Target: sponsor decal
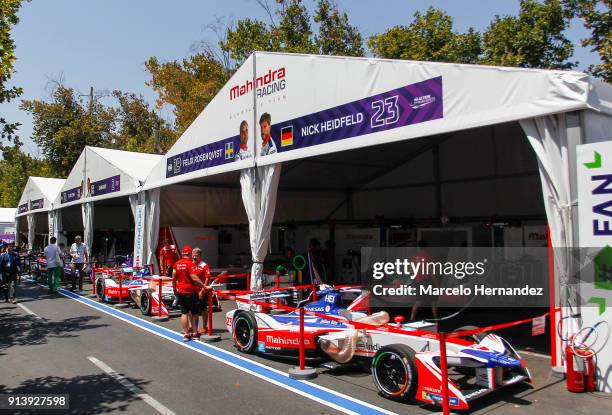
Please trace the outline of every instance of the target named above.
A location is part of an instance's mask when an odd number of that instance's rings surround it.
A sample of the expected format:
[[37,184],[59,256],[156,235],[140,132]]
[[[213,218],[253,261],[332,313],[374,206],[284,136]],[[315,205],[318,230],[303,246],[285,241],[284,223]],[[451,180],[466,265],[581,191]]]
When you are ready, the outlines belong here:
[[285,66],[277,69],[270,69],[262,75],[246,81],[242,84],[231,87],[229,92],[230,96],[230,100],[232,100],[240,97],[255,89],[257,97],[263,97],[285,89],[285,79],[286,71]]
[[237,135],[232,137],[227,138],[189,150],[173,156],[169,156],[167,160],[167,166],[166,177],[169,178],[207,168],[218,166],[234,161],[235,149],[239,147],[240,137]]
[[34,200],[30,202],[30,210],[42,209],[44,206],[44,199],[41,198],[41,199]]
[[91,183],[91,195],[92,197],[110,193],[117,192],[121,190],[120,183],[120,175],[114,176],[97,181]]
[[[300,346],[300,339],[298,338],[276,337],[272,335],[266,335],[265,343],[273,345],[294,346]],[[309,345],[310,341],[306,339],[304,341],[304,345]]]
[[[331,108],[275,124],[271,128],[271,136],[280,152],[313,146],[388,130],[443,118],[442,76],[429,79]],[[291,126],[291,144],[283,144],[283,133]]]
[[82,186],[79,186],[65,191],[61,193],[61,204],[66,203],[74,201],[81,199],[82,195]]
[[27,203],[23,203],[25,204],[19,205],[18,209],[18,213],[20,213],[20,214],[28,211],[29,209],[29,204]]
[[[435,402],[442,402],[442,395],[438,394],[430,393],[426,392],[422,392],[422,398],[425,400],[429,400]],[[449,397],[449,404],[453,406],[458,406],[459,404],[459,399],[456,397]]]

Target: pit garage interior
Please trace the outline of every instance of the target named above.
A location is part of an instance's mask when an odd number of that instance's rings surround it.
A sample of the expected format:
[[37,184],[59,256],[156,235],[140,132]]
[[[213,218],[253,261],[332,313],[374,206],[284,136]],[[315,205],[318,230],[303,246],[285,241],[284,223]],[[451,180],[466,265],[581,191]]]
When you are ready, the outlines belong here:
[[[310,239],[317,238],[328,259],[325,281],[336,285],[361,282],[359,254],[361,246],[413,247],[420,238],[431,246],[468,246],[500,249],[504,247],[547,246],[547,223],[536,156],[519,123],[511,122],[451,133],[340,152],[296,160],[283,163],[268,255],[265,262],[265,269],[273,269],[277,261],[282,261],[289,249],[298,254],[306,254]],[[250,268],[251,262],[247,220],[240,192],[239,171],[208,176],[160,188],[160,227],[199,226],[214,229],[219,237],[219,259],[213,266]],[[485,324],[518,317],[516,312],[510,318],[506,310],[497,311],[464,310],[463,316],[450,323],[458,327],[467,324]],[[544,336],[532,339],[521,335],[530,347],[543,351],[549,350]],[[541,314],[547,310],[536,309],[518,311],[528,316]],[[409,308],[392,310],[397,314],[409,315]],[[430,317],[425,307],[421,317]]]

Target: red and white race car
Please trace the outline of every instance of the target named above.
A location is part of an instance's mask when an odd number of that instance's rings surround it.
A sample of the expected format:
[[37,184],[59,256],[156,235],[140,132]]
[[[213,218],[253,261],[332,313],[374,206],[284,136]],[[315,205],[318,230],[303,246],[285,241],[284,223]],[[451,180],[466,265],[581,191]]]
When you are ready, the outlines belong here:
[[122,301],[130,301],[130,288],[136,286],[141,286],[146,283],[142,279],[142,275],[138,275],[140,271],[130,267],[122,268],[94,268],[94,282],[97,296],[100,302],[119,302],[120,297]]
[[[317,292],[318,301],[307,301],[302,305],[306,311],[319,314],[315,316],[306,312],[304,325],[305,337],[305,349],[308,355],[323,357],[338,364],[361,361],[369,362],[374,383],[382,396],[395,400],[405,401],[414,399],[431,404],[440,404],[442,399],[439,343],[436,324],[423,321],[404,323],[399,318],[395,324],[389,322],[389,316],[385,311],[372,314],[357,310],[367,296],[367,291],[356,294],[359,289],[326,287]],[[463,375],[461,382],[453,380],[448,381],[450,407],[454,409],[468,409],[470,401],[501,387],[520,382],[531,382],[531,375],[524,361],[506,340],[494,334],[479,333],[469,337],[448,339],[446,344],[448,366]],[[299,349],[299,314],[298,310],[282,314],[268,314],[257,311],[251,311],[242,307],[226,313],[226,328],[233,336],[236,347],[242,352],[269,354],[297,354]],[[473,379],[472,383],[467,383],[467,378]]]

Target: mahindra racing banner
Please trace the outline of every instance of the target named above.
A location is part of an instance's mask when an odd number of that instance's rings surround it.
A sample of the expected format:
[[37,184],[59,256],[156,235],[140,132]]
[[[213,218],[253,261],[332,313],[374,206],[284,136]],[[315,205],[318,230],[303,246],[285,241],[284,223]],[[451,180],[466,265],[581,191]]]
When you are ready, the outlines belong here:
[[89,182],[88,178],[88,187],[90,196],[93,197],[111,193],[118,192],[121,190],[121,185],[120,174],[97,181],[93,182]]
[[271,138],[279,152],[283,152],[345,139],[438,119],[443,117],[442,77],[438,77],[398,88],[311,114],[275,124],[271,128]]
[[240,146],[240,136],[238,135],[232,137],[198,147],[168,158],[167,163],[166,178],[172,177],[212,167],[218,166],[236,161],[237,152]]
[[44,208],[44,199],[41,198],[41,199],[34,200],[30,202],[30,210],[35,210]]
[[80,184],[82,185],[62,192],[61,193],[61,202],[62,204],[80,200],[83,194],[83,184]]
[[25,203],[18,206],[18,212],[19,214],[27,212],[29,209],[29,203]]
[[211,101],[177,141],[162,160],[157,163],[149,175],[144,186],[145,190],[172,183],[176,183],[214,174],[253,167],[255,163],[254,154],[255,132],[256,126],[254,92],[267,81],[262,74],[255,76],[254,60],[251,56],[234,74],[228,82]]

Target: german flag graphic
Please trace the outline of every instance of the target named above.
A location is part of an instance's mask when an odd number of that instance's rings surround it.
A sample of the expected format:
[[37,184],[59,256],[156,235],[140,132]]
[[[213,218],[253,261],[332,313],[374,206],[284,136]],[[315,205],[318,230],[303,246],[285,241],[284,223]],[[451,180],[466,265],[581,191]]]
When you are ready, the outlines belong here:
[[284,147],[293,145],[293,127],[291,126],[287,126],[282,128],[281,129],[281,147]]

